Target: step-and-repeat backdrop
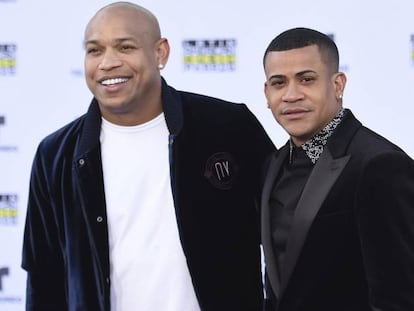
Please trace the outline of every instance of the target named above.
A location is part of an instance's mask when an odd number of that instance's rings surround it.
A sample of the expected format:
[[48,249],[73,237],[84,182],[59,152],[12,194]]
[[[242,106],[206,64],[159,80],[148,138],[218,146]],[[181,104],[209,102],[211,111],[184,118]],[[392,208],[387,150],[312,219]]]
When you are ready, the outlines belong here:
[[[138,3],[153,11],[159,19],[163,35],[169,39],[172,50],[169,63],[163,73],[168,82],[177,88],[211,95],[233,101],[246,103],[263,124],[277,146],[283,145],[288,137],[275,122],[267,108],[263,92],[264,76],[262,65],[262,55],[268,43],[278,33],[288,28],[299,26],[315,28],[332,36],[339,46],[341,57],[341,69],[349,76],[343,104],[354,111],[361,121],[404,148],[410,155],[414,156],[413,120],[414,110],[414,25],[412,17],[414,2],[408,0],[384,1],[343,1],[339,3],[321,0],[307,1],[303,0],[289,1],[265,0],[251,1],[221,0],[199,1],[168,1],[146,0]],[[82,45],[84,27],[96,10],[111,1],[85,0],[57,1],[0,0],[0,311],[24,310],[26,273],[20,268],[21,248],[31,162],[37,145],[44,136],[84,113],[92,97],[84,83],[83,60],[84,51]]]

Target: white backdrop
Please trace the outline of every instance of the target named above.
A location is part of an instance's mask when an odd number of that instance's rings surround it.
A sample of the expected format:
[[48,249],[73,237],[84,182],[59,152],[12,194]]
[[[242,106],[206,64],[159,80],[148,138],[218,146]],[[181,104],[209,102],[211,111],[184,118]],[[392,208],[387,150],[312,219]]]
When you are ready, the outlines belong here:
[[[224,98],[233,101],[246,103],[263,124],[277,146],[284,144],[288,136],[277,126],[267,108],[263,92],[264,74],[262,68],[262,55],[267,45],[274,36],[285,29],[298,26],[312,27],[334,36],[340,50],[342,70],[346,72],[348,81],[344,96],[344,106],[352,109],[362,122],[399,145],[414,157],[413,119],[414,107],[414,27],[412,19],[414,4],[411,0],[379,1],[370,0],[362,1],[351,0],[339,2],[320,0],[309,1],[303,0],[282,1],[262,0],[253,1],[211,0],[207,2],[142,0],[136,2],[153,11],[159,20],[163,35],[169,39],[172,49],[169,63],[162,73],[169,83],[177,88]],[[43,137],[86,111],[91,98],[83,77],[83,50],[82,43],[84,27],[96,10],[112,1],[84,0],[58,1],[0,0],[0,240],[0,311],[24,310],[25,290],[25,273],[20,267],[21,245],[27,199],[28,184],[31,164],[36,146]],[[182,42],[194,41],[204,48],[197,50],[198,55],[206,53],[221,59],[221,67],[211,64],[211,58],[193,58],[189,68],[185,67],[187,51]],[[230,56],[223,55],[223,50],[209,48],[205,41],[224,44],[236,43],[230,50]],[[209,67],[197,64],[199,60],[210,61]]]

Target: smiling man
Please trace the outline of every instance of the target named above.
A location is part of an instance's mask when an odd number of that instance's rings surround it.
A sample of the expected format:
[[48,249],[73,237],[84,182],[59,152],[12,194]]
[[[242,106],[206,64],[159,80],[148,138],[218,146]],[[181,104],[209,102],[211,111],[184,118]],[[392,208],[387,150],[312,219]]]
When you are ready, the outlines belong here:
[[260,168],[266,156],[274,150],[274,146],[257,120],[244,104],[237,104],[210,97],[174,90],[159,74],[168,61],[169,47],[167,39],[161,37],[157,19],[145,8],[126,2],[117,2],[100,9],[87,25],[85,33],[85,64],[86,82],[94,97],[87,113],[44,139],[39,145],[32,168],[24,241],[22,266],[28,272],[27,287],[27,310],[56,311],[74,310],[167,311],[196,311],[261,310],[263,301],[259,229],[257,210]]
[[268,310],[287,311],[408,311],[414,309],[414,161],[398,147],[362,125],[349,110],[343,107],[343,97],[346,81],[345,73],[338,72],[339,57],[336,45],[328,36],[312,29],[294,28],[284,32],[271,41],[264,55],[265,83],[265,93],[268,104],[276,120],[290,136],[288,143],[272,156],[266,170],[267,174],[264,184],[261,207],[262,238],[266,265],[267,291],[269,299]]
[[110,122],[125,126],[141,124],[158,116],[163,110],[160,96],[161,82],[159,71],[167,62],[169,54],[169,45],[167,39],[162,38],[156,18],[144,9],[139,10],[127,4],[120,4],[111,6],[100,11],[88,24],[85,33],[85,65],[86,83],[98,102],[103,118]]

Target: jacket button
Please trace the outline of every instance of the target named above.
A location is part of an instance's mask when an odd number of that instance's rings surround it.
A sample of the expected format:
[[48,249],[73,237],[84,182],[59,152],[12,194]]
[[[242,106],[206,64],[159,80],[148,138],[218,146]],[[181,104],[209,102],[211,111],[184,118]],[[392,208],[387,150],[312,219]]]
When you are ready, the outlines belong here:
[[84,159],[80,159],[78,163],[79,163],[79,165],[83,166],[85,164],[85,160]]
[[97,222],[100,223],[103,221],[103,217],[99,216],[97,218]]

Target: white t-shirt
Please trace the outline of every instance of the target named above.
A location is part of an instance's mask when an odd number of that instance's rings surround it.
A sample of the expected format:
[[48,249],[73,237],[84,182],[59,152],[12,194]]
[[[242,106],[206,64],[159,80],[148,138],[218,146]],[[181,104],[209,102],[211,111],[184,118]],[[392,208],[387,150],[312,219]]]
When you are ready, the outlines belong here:
[[196,311],[200,310],[179,238],[170,182],[168,139],[169,134],[163,114],[152,120],[139,126],[121,126],[110,123],[103,119],[101,133],[102,162],[107,210],[110,254],[111,302],[111,311]]

